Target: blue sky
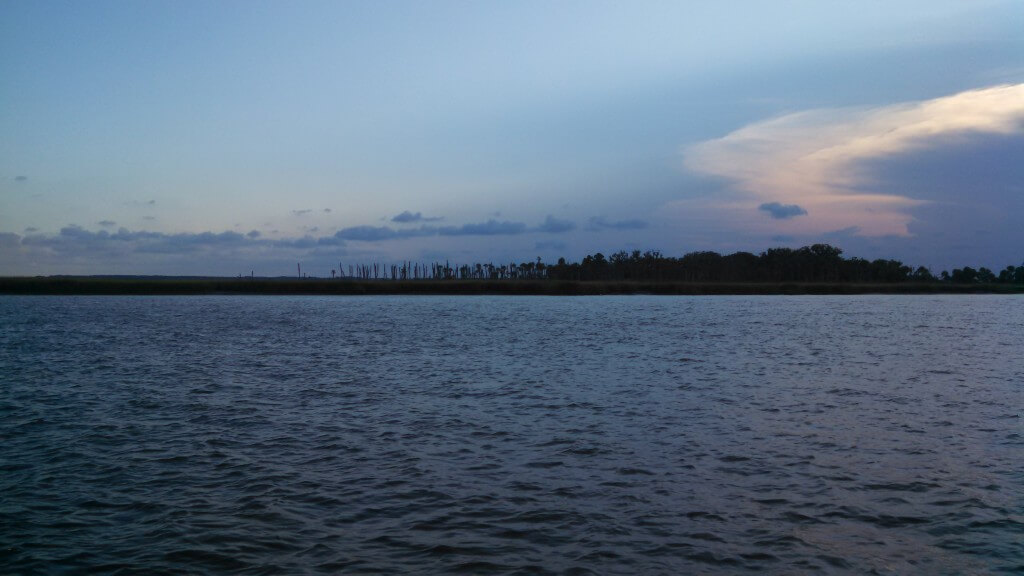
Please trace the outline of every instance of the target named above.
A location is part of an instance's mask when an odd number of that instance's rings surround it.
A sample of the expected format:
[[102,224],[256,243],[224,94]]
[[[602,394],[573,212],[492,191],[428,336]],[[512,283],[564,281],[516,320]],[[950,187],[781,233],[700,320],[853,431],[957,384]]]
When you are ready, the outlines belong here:
[[18,2],[0,4],[0,274],[118,273],[123,274],[291,274],[299,260],[310,274],[327,275],[340,263],[448,258],[454,261],[578,258],[597,251],[656,249],[675,256],[695,250],[750,251],[827,241],[858,257],[896,257],[937,270],[965,265],[997,267],[1024,262],[1022,174],[1024,135],[1024,4],[1014,1],[861,2],[852,2]]

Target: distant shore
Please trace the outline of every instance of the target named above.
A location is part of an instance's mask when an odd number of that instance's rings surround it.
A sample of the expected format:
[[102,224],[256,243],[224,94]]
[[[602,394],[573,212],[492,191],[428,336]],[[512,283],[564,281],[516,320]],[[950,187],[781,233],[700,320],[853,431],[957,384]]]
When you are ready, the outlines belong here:
[[609,295],[636,294],[683,295],[777,295],[934,294],[1024,294],[1024,286],[1009,284],[953,284],[944,282],[924,283],[907,282],[884,284],[828,283],[710,283],[534,280],[390,280],[266,278],[105,277],[101,276],[70,277],[0,277],[0,294],[39,295],[356,295]]

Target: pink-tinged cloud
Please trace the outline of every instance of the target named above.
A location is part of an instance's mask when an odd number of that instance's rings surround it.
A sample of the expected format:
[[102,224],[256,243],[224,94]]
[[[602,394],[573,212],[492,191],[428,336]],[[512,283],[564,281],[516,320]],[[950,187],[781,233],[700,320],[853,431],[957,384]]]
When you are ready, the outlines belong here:
[[805,111],[751,124],[721,138],[698,144],[684,151],[685,166],[693,171],[726,179],[746,195],[742,201],[729,200],[729,210],[756,210],[767,202],[798,206],[808,214],[790,219],[751,218],[743,222],[766,232],[809,234],[855,228],[861,236],[909,236],[907,224],[912,220],[908,209],[928,202],[929,198],[913,198],[892,193],[864,167],[868,161],[904,154],[948,142],[950,138],[980,134],[1014,135],[1024,133],[1024,84],[994,86],[930,100],[897,104],[879,108],[848,108]]

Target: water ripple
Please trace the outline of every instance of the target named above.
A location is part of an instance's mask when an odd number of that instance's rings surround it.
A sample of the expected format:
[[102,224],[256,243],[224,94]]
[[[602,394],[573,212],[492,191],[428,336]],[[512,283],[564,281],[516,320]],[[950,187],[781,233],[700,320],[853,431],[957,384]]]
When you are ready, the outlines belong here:
[[384,573],[605,574],[753,573],[916,574],[1012,573],[1024,567],[1024,451],[1019,353],[1024,350],[1024,309],[1015,297],[632,297],[599,298],[0,297],[0,565],[5,573],[213,574]]

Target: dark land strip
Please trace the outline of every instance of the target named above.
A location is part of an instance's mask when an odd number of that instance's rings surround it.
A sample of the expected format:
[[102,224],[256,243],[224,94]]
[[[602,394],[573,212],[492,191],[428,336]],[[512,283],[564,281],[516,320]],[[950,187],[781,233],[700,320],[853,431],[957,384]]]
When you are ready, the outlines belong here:
[[514,279],[496,280],[378,280],[291,278],[144,277],[63,276],[59,277],[0,277],[0,294],[41,295],[324,295],[604,295],[631,294],[686,295],[820,295],[893,294],[1024,294],[1024,285],[991,283],[962,284],[945,282],[853,283],[802,282],[752,283],[649,281],[579,281]]

